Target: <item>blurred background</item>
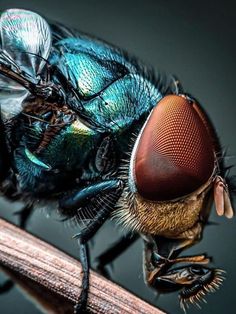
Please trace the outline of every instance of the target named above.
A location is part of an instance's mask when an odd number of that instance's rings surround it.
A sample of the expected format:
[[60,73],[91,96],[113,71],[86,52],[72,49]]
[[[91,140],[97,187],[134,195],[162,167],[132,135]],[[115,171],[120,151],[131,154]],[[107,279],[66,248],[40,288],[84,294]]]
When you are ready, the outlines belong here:
[[[47,17],[104,39],[128,51],[154,67],[156,71],[163,71],[169,74],[176,74],[180,79],[186,91],[196,97],[208,112],[216,127],[224,148],[228,148],[228,155],[235,156],[236,152],[235,133],[236,135],[235,78],[236,68],[235,55],[236,16],[234,2],[227,1],[216,3],[216,1],[137,1],[121,0],[117,1],[67,0],[56,0],[44,1],[40,0],[22,1],[0,0],[0,10],[11,8],[23,8],[36,11]],[[235,313],[236,305],[236,299],[234,295],[236,283],[236,252],[235,248],[236,230],[236,221],[217,217],[213,209],[210,220],[220,224],[216,226],[210,226],[205,229],[203,240],[185,253],[190,254],[206,252],[214,258],[213,265],[227,270],[227,280],[218,292],[207,297],[207,304],[203,304],[202,313]],[[156,297],[152,290],[145,286],[142,273],[142,243],[140,239],[126,252],[115,261],[112,268],[113,274],[112,279],[142,298],[170,313],[182,313],[178,305],[178,299],[176,293]],[[58,221],[58,217],[38,209],[31,218],[28,229],[32,233],[77,257],[78,249],[75,241],[70,238],[78,230]],[[16,313],[35,314],[41,311],[29,300],[15,288],[11,292],[0,297],[0,314]],[[105,249],[121,235],[121,231],[113,222],[108,222],[98,233],[92,247],[92,260]],[[22,204],[10,204],[1,199],[0,208],[0,216],[17,223],[13,213]],[[200,313],[197,309],[191,307],[188,313]],[[236,164],[236,160],[233,156],[228,162]],[[4,276],[0,274],[0,279],[3,280]]]

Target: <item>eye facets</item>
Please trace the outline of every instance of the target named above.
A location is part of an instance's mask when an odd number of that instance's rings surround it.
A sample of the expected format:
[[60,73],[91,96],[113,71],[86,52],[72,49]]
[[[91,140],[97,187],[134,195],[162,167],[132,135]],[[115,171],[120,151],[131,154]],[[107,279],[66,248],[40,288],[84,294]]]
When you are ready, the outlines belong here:
[[211,138],[201,118],[191,104],[185,98],[175,95],[171,95],[163,98],[155,108],[141,135],[135,158],[135,174],[137,189],[140,194],[145,198],[152,200],[167,200],[177,198],[188,194],[194,191],[207,181],[210,177],[214,168],[214,150]]

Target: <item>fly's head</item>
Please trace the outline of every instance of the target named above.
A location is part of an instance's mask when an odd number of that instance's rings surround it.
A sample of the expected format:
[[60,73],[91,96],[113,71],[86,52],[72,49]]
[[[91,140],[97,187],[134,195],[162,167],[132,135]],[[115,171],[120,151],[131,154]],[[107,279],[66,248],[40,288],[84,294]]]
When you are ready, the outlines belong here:
[[[214,291],[223,280],[222,271],[218,269],[209,268],[202,265],[209,263],[209,258],[204,255],[189,257],[176,257],[185,248],[192,245],[201,238],[202,229],[208,218],[211,206],[214,201],[217,214],[232,218],[233,214],[228,187],[226,181],[220,146],[214,130],[207,116],[195,100],[185,95],[168,95],[163,98],[152,111],[137,138],[132,151],[129,171],[128,182],[121,199],[119,208],[116,215],[125,225],[143,236],[145,248],[144,257],[144,271],[147,284],[161,292],[180,290],[180,303],[183,310],[190,303],[196,303],[203,298],[206,293]],[[176,263],[188,263],[187,266],[173,268]]]
[[211,203],[214,198],[217,214],[231,218],[233,213],[227,184],[224,177],[225,176],[220,146],[214,130],[208,118],[196,101],[185,95],[168,95],[163,98],[152,111],[137,138],[132,151],[129,169],[128,183],[121,200],[122,209],[118,212],[122,220],[133,229],[143,233],[173,237],[178,236],[190,229],[199,222],[206,221],[208,217]]

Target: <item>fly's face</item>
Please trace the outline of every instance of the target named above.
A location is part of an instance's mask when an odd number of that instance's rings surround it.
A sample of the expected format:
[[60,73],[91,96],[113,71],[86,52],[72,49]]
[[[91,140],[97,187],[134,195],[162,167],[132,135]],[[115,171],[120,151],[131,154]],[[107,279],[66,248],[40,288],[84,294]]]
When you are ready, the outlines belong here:
[[[131,157],[128,183],[121,199],[120,208],[117,213],[120,219],[129,227],[136,231],[140,232],[144,240],[144,273],[147,284],[161,292],[180,290],[180,305],[185,311],[185,306],[189,303],[198,303],[206,293],[214,291],[223,280],[222,273],[223,271],[202,266],[211,260],[205,255],[177,257],[183,249],[192,245],[200,240],[204,224],[207,220],[212,202],[214,200],[217,213],[232,219],[233,212],[222,165],[220,147],[213,129],[207,117],[196,101],[184,95],[168,95],[163,98],[152,111],[135,142]],[[185,266],[174,268],[177,263],[190,263]]]
[[217,212],[230,218],[233,214],[229,199],[226,183],[221,177],[221,171],[219,163],[220,155],[220,149],[212,127],[206,116],[195,101],[184,95],[170,95],[164,97],[153,110],[150,114],[135,143],[132,154],[129,172],[129,182],[123,197],[124,210],[119,211],[126,223],[135,229],[144,233],[171,237],[175,237],[192,228],[199,221],[207,217],[211,198],[211,193],[214,187]]

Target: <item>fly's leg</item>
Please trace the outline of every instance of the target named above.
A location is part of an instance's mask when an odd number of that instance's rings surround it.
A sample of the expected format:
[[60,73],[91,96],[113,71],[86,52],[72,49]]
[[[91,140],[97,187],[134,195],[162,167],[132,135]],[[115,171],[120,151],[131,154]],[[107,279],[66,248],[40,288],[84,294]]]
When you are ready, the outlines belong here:
[[35,205],[31,202],[27,204],[21,210],[14,213],[14,214],[19,216],[19,226],[23,229],[25,229],[27,226],[27,222],[28,224],[29,219],[33,212],[33,205]]
[[85,313],[86,313],[87,301],[88,297],[89,285],[89,267],[90,269],[89,256],[88,247],[87,243],[83,243],[79,238],[78,242],[80,251],[79,252],[81,265],[82,265],[83,274],[82,283],[82,290],[77,304],[75,305],[74,310],[74,314]]
[[87,302],[89,289],[89,260],[87,243],[94,235],[106,220],[110,214],[110,208],[105,207],[100,210],[97,214],[92,222],[85,228],[79,233],[74,236],[74,237],[79,239],[78,240],[80,247],[80,259],[83,271],[82,286],[82,291],[79,298],[78,302],[75,306],[75,314],[84,313],[86,313]]
[[112,207],[116,203],[115,199],[118,192],[122,190],[122,181],[118,180],[107,180],[105,181],[97,182],[77,191],[63,197],[59,202],[59,209],[62,215],[66,217],[77,218],[78,221],[82,221],[86,219],[94,220],[95,216],[101,207],[105,204],[107,205],[109,203]]
[[88,297],[89,285],[89,260],[87,244],[88,242],[95,234],[108,218],[122,192],[123,187],[123,183],[119,180],[108,180],[91,185],[62,199],[59,205],[63,212],[68,211],[73,211],[79,208],[81,212],[88,202],[93,204],[94,199],[97,200],[99,199],[99,204],[104,206],[96,209],[95,214],[93,218],[82,231],[75,235],[74,237],[78,239],[80,247],[80,259],[83,271],[82,286],[82,291],[79,298],[78,302],[75,307],[75,314],[86,313],[87,301]]
[[104,252],[96,258],[97,265],[96,268],[100,273],[109,278],[110,277],[108,273],[105,268],[106,265],[111,263],[119,256],[124,252],[139,238],[138,234],[127,234],[127,235],[123,237],[114,243]]
[[[214,292],[225,278],[222,275],[223,271],[219,269],[216,269],[204,266],[204,264],[208,264],[210,260],[205,254],[200,255],[179,257],[178,256],[183,250],[199,241],[201,233],[201,228],[198,226],[194,226],[194,230],[188,231],[188,237],[190,238],[182,238],[182,236],[187,236],[186,232],[178,239],[169,239],[161,237],[144,237],[145,250],[144,259],[145,273],[147,284],[160,292],[175,291],[180,290],[179,296],[180,300],[180,304],[183,310],[191,303],[199,306],[199,302],[204,300],[204,295],[210,292]],[[180,263],[188,263],[187,265],[176,267],[174,266]]]

